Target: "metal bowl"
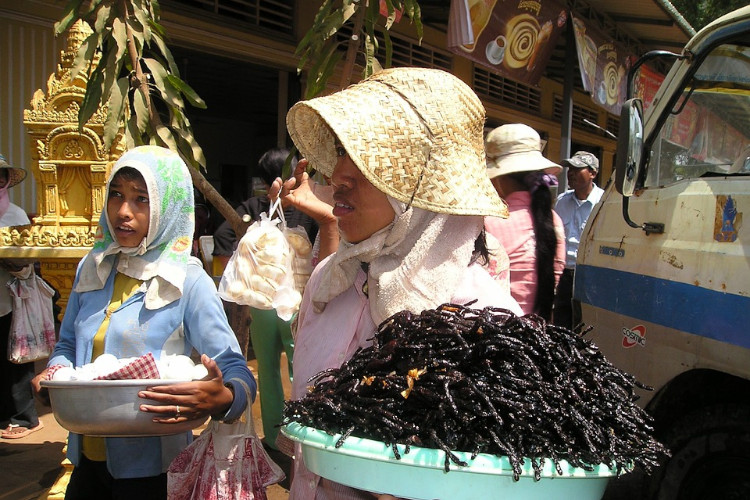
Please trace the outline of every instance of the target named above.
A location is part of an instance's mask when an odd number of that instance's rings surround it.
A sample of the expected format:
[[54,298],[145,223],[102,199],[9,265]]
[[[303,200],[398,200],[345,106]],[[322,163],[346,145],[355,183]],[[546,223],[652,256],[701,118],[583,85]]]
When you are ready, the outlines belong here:
[[407,454],[403,446],[399,445],[400,459],[395,458],[390,446],[378,441],[349,436],[339,448],[335,446],[341,434],[334,435],[293,422],[281,428],[283,434],[302,445],[302,453],[306,467],[316,474],[336,482],[367,491],[418,500],[428,500],[438,498],[450,498],[454,500],[484,498],[510,498],[517,500],[568,498],[579,500],[597,500],[601,498],[611,477],[617,472],[604,464],[594,466],[592,471],[574,467],[564,461],[560,463],[563,474],[559,475],[550,460],[546,460],[539,480],[534,480],[534,472],[528,459],[524,460],[519,480],[515,482],[509,458],[488,454],[480,454],[472,460],[470,453],[453,452],[469,465],[465,467],[451,464],[449,472],[444,472],[445,453],[441,450],[412,446]]
[[136,437],[178,434],[189,431],[202,425],[207,419],[193,420],[172,424],[164,424],[153,422],[154,414],[139,411],[139,406],[144,403],[158,405],[163,404],[139,398],[137,392],[156,385],[168,385],[186,382],[173,380],[140,379],[134,380],[62,381],[42,381],[40,386],[48,388],[52,408],[55,418],[62,427],[72,432],[91,436],[114,437]]

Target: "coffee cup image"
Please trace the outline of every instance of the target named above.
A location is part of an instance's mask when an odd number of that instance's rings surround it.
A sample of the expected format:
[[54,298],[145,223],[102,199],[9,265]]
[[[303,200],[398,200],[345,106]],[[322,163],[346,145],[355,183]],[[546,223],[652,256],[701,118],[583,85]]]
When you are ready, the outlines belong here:
[[503,60],[506,48],[507,41],[504,35],[499,35],[491,40],[487,45],[486,50],[486,56],[489,62],[493,64],[500,64]]
[[[467,0],[469,12],[469,21],[471,25],[474,41],[478,41],[482,33],[487,26],[490,20],[491,14],[498,0]],[[463,50],[470,53],[474,51],[476,47],[476,42],[458,46]]]

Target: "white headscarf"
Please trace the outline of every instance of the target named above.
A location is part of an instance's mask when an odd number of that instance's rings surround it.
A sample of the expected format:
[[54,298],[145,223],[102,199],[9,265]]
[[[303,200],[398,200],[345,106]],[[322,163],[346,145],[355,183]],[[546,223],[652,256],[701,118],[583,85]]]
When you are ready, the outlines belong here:
[[126,152],[113,167],[106,189],[108,199],[111,180],[121,168],[130,167],[138,171],[143,177],[147,186],[150,204],[150,217],[148,234],[138,247],[121,247],[112,236],[112,225],[108,218],[105,200],[93,249],[87,254],[81,266],[75,291],[84,292],[103,288],[115,264],[117,271],[136,279],[148,281],[144,307],[153,311],[181,298],[191,249],[194,227],[194,204],[192,182],[187,167],[177,154],[165,148],[154,146],[141,146]]
[[324,265],[321,286],[317,288],[312,298],[315,309],[320,313],[329,301],[352,286],[362,263],[368,263],[368,292],[371,316],[376,325],[399,311],[408,310],[417,313],[434,308],[451,300],[471,260],[477,238],[482,230],[484,217],[480,216],[462,216],[436,213],[406,205],[388,197],[396,213],[394,222],[372,235],[364,241],[354,244],[341,240],[338,250]]

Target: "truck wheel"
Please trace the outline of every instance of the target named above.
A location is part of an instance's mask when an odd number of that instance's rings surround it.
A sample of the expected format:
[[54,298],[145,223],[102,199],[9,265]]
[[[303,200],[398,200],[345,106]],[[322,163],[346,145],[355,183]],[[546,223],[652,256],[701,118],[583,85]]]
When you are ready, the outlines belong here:
[[664,441],[672,452],[672,456],[662,469],[658,487],[658,500],[694,500],[710,498],[733,499],[750,499],[750,432],[750,407],[734,405],[722,405],[702,409],[679,420],[665,437]]

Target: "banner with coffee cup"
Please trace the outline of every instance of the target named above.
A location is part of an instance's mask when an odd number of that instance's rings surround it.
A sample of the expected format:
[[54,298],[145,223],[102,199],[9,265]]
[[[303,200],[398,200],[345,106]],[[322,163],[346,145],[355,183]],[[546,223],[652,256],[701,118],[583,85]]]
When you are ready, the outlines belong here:
[[611,39],[589,23],[571,13],[578,55],[579,66],[584,88],[591,96],[593,101],[606,109],[611,113],[619,115],[622,104],[626,100],[627,82],[627,73],[630,66],[630,58],[628,53]]
[[541,77],[559,36],[563,33],[568,18],[567,9],[553,0],[453,0],[449,21],[448,40],[471,40],[467,43],[449,43],[449,50],[482,65],[503,76],[527,84],[536,85]]

